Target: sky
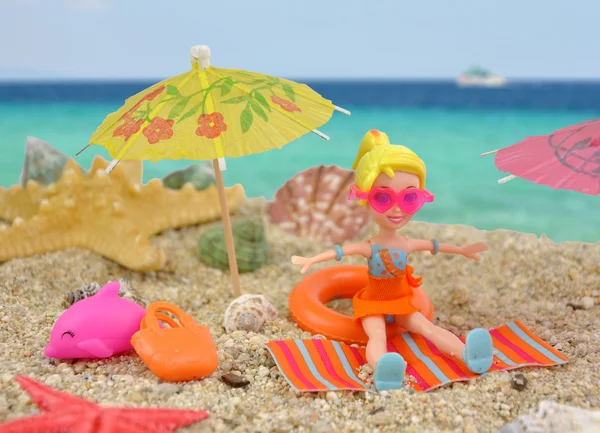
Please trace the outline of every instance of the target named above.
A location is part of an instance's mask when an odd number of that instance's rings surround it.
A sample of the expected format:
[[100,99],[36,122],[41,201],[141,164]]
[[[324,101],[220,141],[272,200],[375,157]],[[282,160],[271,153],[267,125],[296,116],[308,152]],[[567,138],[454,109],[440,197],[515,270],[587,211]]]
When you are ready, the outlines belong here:
[[600,79],[598,21],[600,5],[598,0],[341,0],[0,0],[0,79],[162,79],[189,70],[189,47],[202,44],[211,46],[213,66],[242,69],[290,78],[362,79],[453,78],[470,65],[481,65],[507,77],[527,79]]

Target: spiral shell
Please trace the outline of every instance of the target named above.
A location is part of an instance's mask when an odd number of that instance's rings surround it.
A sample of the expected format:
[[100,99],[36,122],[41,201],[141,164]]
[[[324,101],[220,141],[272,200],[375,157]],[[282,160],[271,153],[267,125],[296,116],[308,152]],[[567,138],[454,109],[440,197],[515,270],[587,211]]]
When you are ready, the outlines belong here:
[[263,295],[253,294],[244,294],[233,301],[228,307],[225,313],[224,320],[224,326],[227,333],[238,330],[258,332],[265,324],[273,320],[277,317],[278,313],[276,309]]
[[[62,304],[63,308],[68,308],[75,303],[81,300],[95,295],[103,286],[99,283],[95,282],[91,282],[90,284],[79,289],[77,289],[65,295]],[[145,308],[149,305],[148,301],[136,292],[132,287],[131,281],[128,279],[120,279],[119,282],[121,285],[119,292],[119,296],[125,299],[128,299]]]

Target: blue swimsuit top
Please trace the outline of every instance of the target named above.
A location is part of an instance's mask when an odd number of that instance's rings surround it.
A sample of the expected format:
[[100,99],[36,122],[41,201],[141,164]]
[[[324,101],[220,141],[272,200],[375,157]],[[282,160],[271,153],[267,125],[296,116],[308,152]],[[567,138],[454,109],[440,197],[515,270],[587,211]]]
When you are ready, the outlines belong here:
[[372,276],[380,278],[392,278],[394,277],[390,272],[382,273],[385,269],[384,263],[379,253],[382,250],[388,250],[390,254],[393,263],[396,268],[404,271],[407,263],[407,254],[404,250],[387,248],[377,244],[372,244],[372,257],[368,260],[369,272]]

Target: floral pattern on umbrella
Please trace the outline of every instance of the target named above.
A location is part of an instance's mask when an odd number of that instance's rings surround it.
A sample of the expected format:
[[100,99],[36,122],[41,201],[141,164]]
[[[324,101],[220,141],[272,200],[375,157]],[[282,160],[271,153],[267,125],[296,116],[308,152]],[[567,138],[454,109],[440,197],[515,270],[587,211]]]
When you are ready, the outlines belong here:
[[[155,144],[162,140],[167,140],[173,137],[174,133],[173,126],[195,115],[200,112],[197,122],[198,126],[195,131],[196,135],[210,139],[215,139],[228,129],[222,113],[218,112],[207,113],[207,99],[217,93],[219,98],[228,95],[236,85],[255,86],[245,94],[221,100],[219,104],[239,104],[243,106],[239,119],[240,127],[243,133],[248,132],[252,126],[256,115],[267,123],[272,110],[272,106],[264,95],[271,93],[269,100],[280,109],[288,113],[302,112],[301,108],[295,104],[296,95],[292,86],[275,77],[265,76],[264,80],[254,78],[250,75],[247,80],[236,79],[229,77],[220,78],[207,87],[185,95],[174,85],[161,86],[145,95],[129,110],[121,117],[121,123],[113,132],[113,137],[122,136],[126,141],[139,132],[144,123],[149,124],[141,131],[147,139],[149,144]],[[153,115],[160,107],[168,103],[173,104],[165,118]],[[168,98],[153,102],[156,96],[166,90]],[[275,87],[281,88],[288,99],[278,96],[274,92]],[[190,101],[199,96],[201,100],[190,107]]]
[[164,159],[210,160],[218,158],[237,157],[279,148],[301,136],[316,129],[328,121],[336,108],[333,104],[306,85],[281,78],[240,70],[209,67],[201,70],[194,66],[189,72],[167,79],[129,98],[121,108],[108,116],[92,136],[90,143],[106,147],[110,156],[115,159],[141,159],[155,162]]

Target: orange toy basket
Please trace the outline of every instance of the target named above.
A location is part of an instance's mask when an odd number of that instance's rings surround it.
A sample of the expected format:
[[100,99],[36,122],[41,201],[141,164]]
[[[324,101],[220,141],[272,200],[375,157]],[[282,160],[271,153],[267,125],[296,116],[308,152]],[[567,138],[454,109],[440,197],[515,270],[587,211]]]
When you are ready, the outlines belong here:
[[[155,302],[148,307],[147,312],[140,324],[140,330],[132,336],[131,343],[137,353],[149,369],[159,378],[170,382],[197,380],[210,376],[216,369],[218,365],[218,356],[216,348],[208,327],[198,325],[191,316],[172,304],[165,302]],[[160,312],[170,312],[177,317],[178,321]],[[170,327],[161,327],[160,322],[166,323]]]

